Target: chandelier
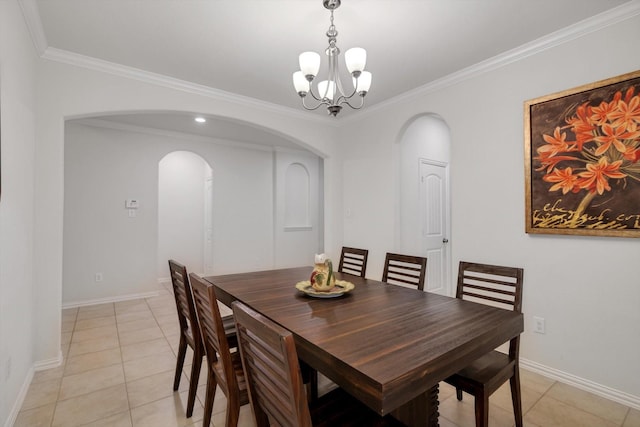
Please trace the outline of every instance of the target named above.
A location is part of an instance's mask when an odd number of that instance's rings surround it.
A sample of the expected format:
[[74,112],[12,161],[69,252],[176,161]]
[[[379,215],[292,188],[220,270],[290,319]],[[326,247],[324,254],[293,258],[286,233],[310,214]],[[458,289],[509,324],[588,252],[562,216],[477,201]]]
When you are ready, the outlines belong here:
[[[343,103],[354,109],[360,109],[364,104],[364,98],[369,90],[371,83],[371,73],[364,70],[366,62],[366,50],[358,47],[347,50],[345,54],[345,60],[346,66],[352,77],[353,85],[353,90],[347,94],[344,89],[338,73],[338,59],[340,51],[336,44],[336,40],[338,33],[334,25],[333,11],[341,5],[341,0],[323,0],[324,7],[330,11],[330,26],[326,33],[329,45],[325,52],[328,57],[328,75],[327,80],[320,81],[315,92],[312,83],[319,71],[320,65],[320,55],[315,52],[303,52],[299,57],[300,71],[293,73],[293,82],[296,91],[301,98],[303,107],[308,110],[314,110],[325,104],[329,115],[336,116],[341,111]],[[309,106],[305,101],[308,94],[316,101],[316,105]],[[359,105],[352,105],[351,100],[357,95],[360,99]]]

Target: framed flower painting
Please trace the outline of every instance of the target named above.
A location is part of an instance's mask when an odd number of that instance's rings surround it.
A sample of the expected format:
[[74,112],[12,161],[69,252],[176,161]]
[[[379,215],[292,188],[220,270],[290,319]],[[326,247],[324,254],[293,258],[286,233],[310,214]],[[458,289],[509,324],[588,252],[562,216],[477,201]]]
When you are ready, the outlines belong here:
[[525,131],[526,233],[535,233],[630,237],[640,237],[640,70],[525,102]]

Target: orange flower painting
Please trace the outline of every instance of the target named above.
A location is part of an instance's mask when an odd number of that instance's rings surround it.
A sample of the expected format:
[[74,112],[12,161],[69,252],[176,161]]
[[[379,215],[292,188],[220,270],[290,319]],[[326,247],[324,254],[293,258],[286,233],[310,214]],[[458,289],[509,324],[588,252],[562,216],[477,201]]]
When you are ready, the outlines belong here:
[[640,71],[525,102],[525,148],[527,233],[574,234],[628,237],[640,237]]

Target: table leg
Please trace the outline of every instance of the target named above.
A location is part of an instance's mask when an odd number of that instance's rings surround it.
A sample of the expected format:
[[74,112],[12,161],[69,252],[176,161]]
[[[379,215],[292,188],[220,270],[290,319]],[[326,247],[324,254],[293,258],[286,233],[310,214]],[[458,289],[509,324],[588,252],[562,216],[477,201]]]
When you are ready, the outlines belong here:
[[397,409],[391,412],[392,416],[410,427],[439,427],[438,394],[439,387],[437,384],[433,387]]

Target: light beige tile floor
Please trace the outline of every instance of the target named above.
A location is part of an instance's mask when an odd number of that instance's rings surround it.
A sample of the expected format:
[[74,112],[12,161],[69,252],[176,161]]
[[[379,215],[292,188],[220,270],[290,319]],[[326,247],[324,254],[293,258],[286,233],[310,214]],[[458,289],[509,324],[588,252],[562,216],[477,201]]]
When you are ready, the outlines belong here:
[[[185,418],[185,411],[192,353],[188,351],[179,391],[172,390],[179,333],[175,303],[169,287],[165,287],[158,297],[62,310],[62,347],[64,358],[63,366],[49,370],[36,372],[14,427],[90,426],[95,427],[175,427],[198,426],[202,424],[206,376],[204,364],[200,377],[195,409],[192,418]],[[522,399],[525,426],[605,427],[609,426],[640,427],[640,411],[619,404],[521,369],[522,385]],[[445,427],[474,427],[473,397],[465,395],[462,402],[457,401],[454,390],[443,382],[440,387],[440,426]],[[514,426],[509,386],[505,385],[490,398],[490,426]],[[225,397],[220,392],[216,397],[211,426],[224,427]],[[239,427],[254,427],[251,409],[246,405],[241,411]]]

